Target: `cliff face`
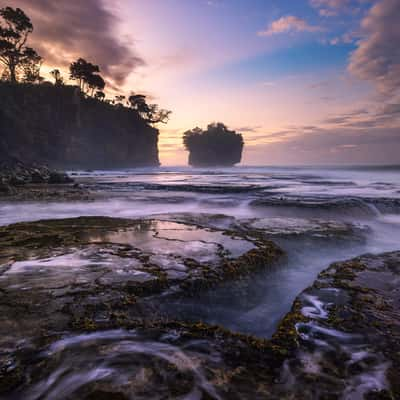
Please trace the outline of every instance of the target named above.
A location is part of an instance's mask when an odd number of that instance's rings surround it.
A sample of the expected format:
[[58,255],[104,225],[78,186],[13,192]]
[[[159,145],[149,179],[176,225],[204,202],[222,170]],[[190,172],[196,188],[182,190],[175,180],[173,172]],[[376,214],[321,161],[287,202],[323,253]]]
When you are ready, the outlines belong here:
[[184,145],[189,152],[189,164],[196,167],[223,166],[231,166],[240,163],[244,144],[242,135],[230,130],[222,123],[214,123],[208,125],[207,130],[203,131],[198,127],[184,133],[183,138]]
[[152,127],[141,118],[136,111],[120,106],[115,106],[90,98],[84,98],[71,86],[54,86],[50,84],[31,85],[0,83],[0,158],[10,156],[16,157],[26,162],[46,163],[52,166],[62,168],[115,168],[159,165],[158,152],[158,130]]
[[190,151],[188,161],[189,165],[196,167],[230,167],[236,164],[240,163],[241,159],[242,151],[242,147],[236,147],[232,146],[231,148],[217,150],[211,147],[206,148],[206,146],[203,148],[195,148]]

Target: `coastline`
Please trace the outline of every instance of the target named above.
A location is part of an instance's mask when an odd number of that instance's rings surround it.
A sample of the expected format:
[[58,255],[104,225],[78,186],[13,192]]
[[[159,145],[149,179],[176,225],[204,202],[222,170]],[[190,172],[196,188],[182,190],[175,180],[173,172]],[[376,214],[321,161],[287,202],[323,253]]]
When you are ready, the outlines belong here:
[[[233,399],[292,398],[320,398],[325,395],[342,395],[344,382],[346,391],[358,398],[368,393],[375,399],[395,398],[399,393],[397,379],[400,329],[396,305],[400,300],[394,281],[400,279],[400,252],[372,256],[368,254],[349,261],[334,264],[320,274],[317,280],[296,298],[290,311],[280,322],[276,331],[269,340],[232,332],[222,327],[167,318],[157,305],[167,296],[194,296],[203,289],[198,271],[206,277],[206,286],[224,281],[226,276],[239,280],[249,273],[248,266],[254,250],[242,250],[244,259],[235,268],[231,257],[220,266],[228,275],[215,276],[216,269],[200,258],[197,264],[189,259],[205,256],[200,253],[188,253],[189,257],[184,263],[193,276],[190,285],[185,279],[185,269],[174,264],[184,237],[199,235],[211,246],[219,236],[226,247],[234,233],[171,222],[120,220],[109,218],[92,217],[11,225],[0,229],[2,270],[0,277],[3,330],[9,331],[8,325],[19,326],[18,333],[24,324],[30,324],[29,341],[35,342],[35,350],[49,355],[42,361],[41,373],[33,375],[21,348],[8,347],[16,340],[7,334],[2,339],[2,358],[9,367],[1,369],[1,392],[6,395],[19,396],[29,395],[33,381],[37,386],[54,369],[53,351],[64,342],[59,351],[74,352],[74,343],[103,337],[118,346],[119,341],[146,344],[149,340],[173,353],[188,347],[193,349],[185,357],[198,360],[196,369],[176,366],[154,364],[157,354],[153,352],[144,364],[151,371],[161,368],[173,385],[165,382],[159,387],[167,396],[184,395],[192,384],[211,398]],[[72,268],[61,282],[54,281],[50,259],[64,256]],[[125,386],[116,388],[110,383],[89,392],[93,395],[102,393],[110,398],[129,399]],[[35,258],[43,270],[39,281],[27,271],[15,280],[13,274],[23,272],[28,254],[33,266]],[[163,240],[169,241],[168,250],[177,245],[170,262],[160,258],[164,251],[160,245]],[[108,265],[109,256],[112,264],[120,264],[125,271],[125,277],[115,273]],[[204,368],[207,372],[205,380],[192,382],[194,374]],[[150,241],[162,241],[154,246],[154,253],[139,249]],[[185,385],[178,388],[174,368],[180,369]],[[93,261],[103,268],[92,271],[84,266]],[[370,374],[377,374],[367,385],[359,383]],[[141,237],[143,230],[152,233],[144,243]],[[156,389],[151,379],[147,382],[149,393]],[[235,232],[244,240],[253,233]],[[266,240],[258,239],[260,248],[267,245]],[[333,371],[330,379],[323,371]],[[25,293],[20,291],[21,283],[25,288]],[[208,358],[211,350],[214,361]],[[209,351],[204,352],[205,343]]]
[[[294,399],[327,397],[390,399],[399,395],[397,346],[398,326],[396,282],[400,279],[400,256],[398,251],[387,253],[385,249],[396,249],[396,221],[392,227],[390,220],[398,211],[394,184],[377,185],[372,181],[366,198],[347,195],[365,187],[350,182],[351,176],[325,178],[305,175],[278,175],[267,182],[258,170],[253,176],[235,169],[234,173],[192,174],[171,172],[160,182],[159,172],[139,171],[90,172],[74,175],[75,183],[54,185],[29,183],[18,187],[19,197],[1,198],[6,213],[0,229],[0,307],[2,316],[1,395],[24,400],[38,391],[59,393],[69,379],[73,379],[65,398],[129,399],[132,394],[150,396],[159,393],[168,398],[183,398],[193,393],[213,399]],[[380,228],[391,241],[385,246],[371,240]],[[107,378],[91,378],[103,367],[111,371]],[[48,387],[49,378],[63,369],[67,370]],[[313,193],[319,187],[330,190],[330,197]],[[299,183],[312,192],[298,196]],[[370,249],[377,254],[353,257]],[[281,192],[270,192],[276,180]],[[10,225],[7,221],[21,213],[14,218],[20,223]],[[291,187],[297,197],[290,197]]]

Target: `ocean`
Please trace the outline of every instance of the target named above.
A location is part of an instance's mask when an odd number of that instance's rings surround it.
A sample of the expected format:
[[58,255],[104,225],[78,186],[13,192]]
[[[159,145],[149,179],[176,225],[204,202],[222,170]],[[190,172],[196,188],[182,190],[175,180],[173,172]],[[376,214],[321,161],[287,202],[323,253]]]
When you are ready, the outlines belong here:
[[400,166],[356,166],[352,167],[246,167],[197,169],[186,167],[170,167],[101,171],[69,171],[70,175],[95,195],[92,201],[50,201],[0,202],[0,224],[4,225],[17,222],[83,216],[107,216],[129,218],[157,218],[187,221],[194,220],[210,227],[227,228],[235,224],[246,223],[263,228],[288,255],[278,267],[262,271],[246,281],[227,283],[201,294],[199,298],[174,301],[165,305],[165,309],[175,317],[222,325],[232,330],[268,338],[274,331],[278,322],[289,310],[296,296],[316,279],[319,273],[333,262],[368,253],[377,253],[399,249],[400,227]]

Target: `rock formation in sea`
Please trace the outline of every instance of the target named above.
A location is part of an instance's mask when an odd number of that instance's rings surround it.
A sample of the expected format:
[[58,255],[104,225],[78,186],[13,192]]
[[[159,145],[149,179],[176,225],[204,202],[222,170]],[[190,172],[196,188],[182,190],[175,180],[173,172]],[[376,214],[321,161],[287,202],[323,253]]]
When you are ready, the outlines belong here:
[[0,159],[11,156],[15,157],[26,163],[48,164],[53,167],[64,169],[71,168],[113,168],[147,166],[159,166],[158,139],[159,131],[153,127],[134,109],[125,107],[119,104],[115,105],[84,95],[74,86],[46,84],[35,85],[27,84],[15,84],[4,82],[0,84]]
[[230,130],[222,123],[214,123],[208,125],[207,130],[204,131],[199,128],[195,128],[184,133],[183,141],[186,148],[189,152],[189,164],[196,167],[211,166],[231,166],[240,163],[244,144],[242,135],[234,131]]

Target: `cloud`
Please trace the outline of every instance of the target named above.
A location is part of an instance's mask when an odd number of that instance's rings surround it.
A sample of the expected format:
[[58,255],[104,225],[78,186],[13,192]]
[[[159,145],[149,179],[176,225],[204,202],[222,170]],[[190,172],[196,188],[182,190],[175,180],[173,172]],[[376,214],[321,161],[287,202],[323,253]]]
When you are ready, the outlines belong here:
[[352,123],[360,118],[362,118],[369,114],[368,110],[364,108],[360,109],[358,109],[347,113],[327,118],[323,121],[323,123],[328,124],[347,124]]
[[394,95],[399,92],[400,84],[400,6],[399,0],[381,0],[372,7],[362,22],[362,29],[364,36],[358,43],[358,47],[352,54],[348,68],[351,73],[362,79],[372,82],[381,93],[388,95]]
[[292,135],[293,137],[294,131],[292,130],[281,130],[283,131],[279,131],[265,134],[259,134],[247,135],[245,138],[246,148],[256,146],[254,147],[260,146],[260,144],[272,143],[277,142],[281,142],[285,141],[287,137]]
[[276,83],[272,81],[263,81],[262,83],[261,81],[261,86],[266,87],[275,87],[276,85]]
[[233,128],[233,130],[240,133],[241,132],[257,132],[263,126],[243,126],[241,127]]
[[[75,59],[82,57],[100,66],[103,75],[115,85],[122,85],[129,74],[136,68],[144,63],[128,43],[114,31],[119,22],[116,16],[105,8],[101,0],[71,0],[65,1],[43,0],[12,0],[12,6],[22,8],[31,19],[35,27],[29,44],[36,49],[48,65],[66,68]],[[0,0],[0,7],[8,5],[10,1]]]
[[324,17],[333,17],[338,15],[338,12],[335,10],[325,9],[321,9],[320,11],[319,9],[319,14]]
[[221,5],[222,1],[218,0],[207,0],[206,3],[208,6],[213,7],[219,7]]
[[340,13],[347,12],[357,13],[360,9],[359,7],[361,3],[368,1],[369,0],[310,0],[310,4],[313,8],[317,9],[320,15],[324,17],[334,17],[339,15]]
[[276,34],[286,33],[291,32],[317,32],[322,31],[322,28],[318,26],[309,25],[305,20],[295,16],[290,15],[288,16],[284,16],[277,20],[273,21],[267,29],[263,31],[258,32],[258,36],[270,36]]
[[400,162],[400,132],[398,128],[382,128],[378,127],[360,129],[356,128],[317,128],[313,130],[303,130],[299,126],[292,134],[287,132],[276,132],[277,140],[270,142],[254,142],[246,146],[243,162],[250,164],[261,158],[267,163],[294,164],[327,164],[346,163],[351,164],[372,163],[387,164]]
[[333,38],[328,41],[329,44],[334,46],[337,45],[346,44],[350,44],[355,42],[357,37],[357,33],[353,32],[347,32],[340,36],[338,36]]
[[316,82],[309,85],[308,84],[308,88],[313,89],[327,89],[331,82],[328,80],[324,80],[322,81]]
[[400,137],[400,103],[387,103],[375,105],[370,109],[363,108],[339,115],[328,117],[321,122],[326,125],[332,125],[337,127],[358,128],[372,128],[370,127],[382,128],[397,127]]
[[310,2],[311,6],[316,7],[314,8],[325,7],[339,9],[344,7],[348,5],[351,1],[349,0],[311,0]]

